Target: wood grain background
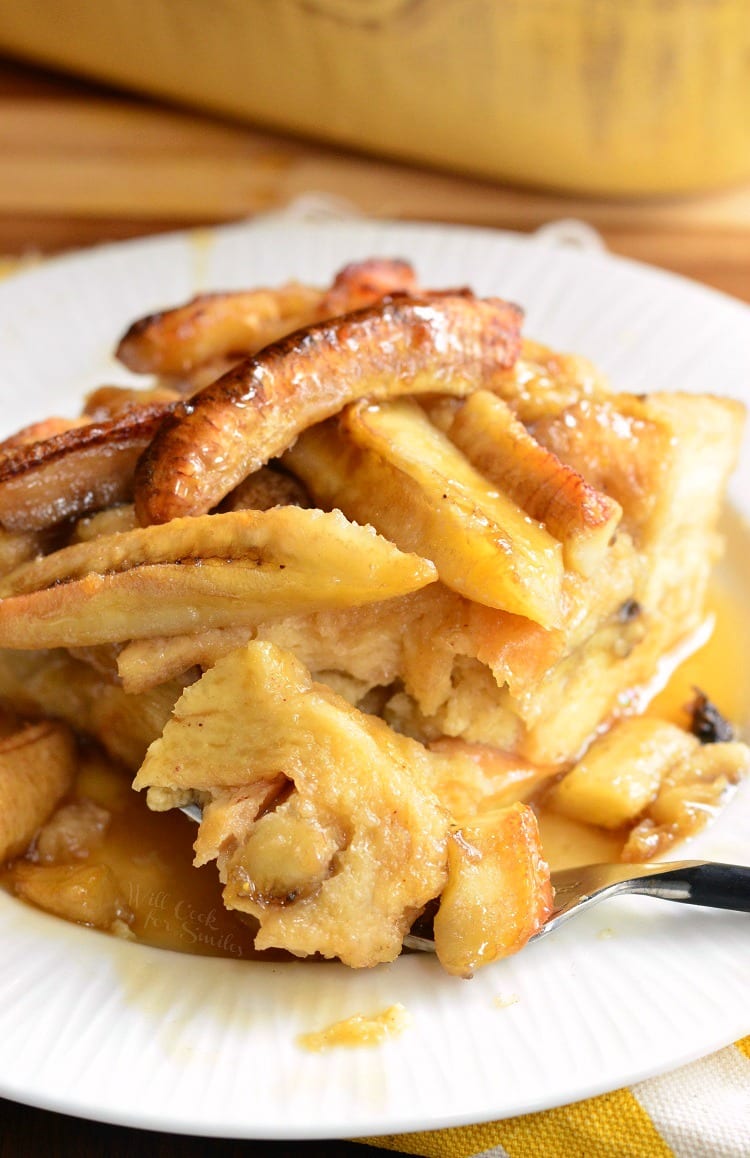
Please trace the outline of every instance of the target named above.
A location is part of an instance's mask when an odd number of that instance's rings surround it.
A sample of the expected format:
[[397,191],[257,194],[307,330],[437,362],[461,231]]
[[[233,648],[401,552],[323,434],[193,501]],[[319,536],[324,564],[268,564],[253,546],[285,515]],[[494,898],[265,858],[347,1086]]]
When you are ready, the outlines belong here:
[[750,187],[699,197],[641,202],[576,199],[502,187],[480,181],[365,157],[180,110],[0,60],[0,254],[49,253],[106,240],[242,218],[282,205],[310,190],[344,198],[371,216],[478,224],[524,231],[556,219],[574,217],[595,225],[613,251],[671,269],[750,301]]

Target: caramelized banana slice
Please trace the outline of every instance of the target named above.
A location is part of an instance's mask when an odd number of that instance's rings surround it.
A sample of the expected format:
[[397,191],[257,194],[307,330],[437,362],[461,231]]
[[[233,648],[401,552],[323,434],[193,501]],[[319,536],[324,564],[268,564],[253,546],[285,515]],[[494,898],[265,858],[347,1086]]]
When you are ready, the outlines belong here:
[[4,580],[3,592],[15,592],[0,600],[0,648],[77,647],[258,622],[276,616],[329,607],[342,607],[377,601],[423,587],[437,578],[430,562],[401,552],[371,528],[349,523],[341,513],[286,507],[263,512],[245,511],[176,521],[164,527],[144,528],[76,544],[20,568]]
[[104,422],[113,419],[124,412],[133,408],[153,403],[177,402],[181,396],[180,392],[165,385],[157,385],[150,389],[105,385],[92,390],[85,399],[84,413],[89,421]]
[[219,359],[246,357],[302,326],[367,305],[388,293],[416,291],[414,270],[406,262],[383,259],[372,259],[347,266],[338,275],[328,292],[291,282],[279,288],[225,293],[203,294],[182,306],[142,318],[133,324],[119,343],[116,356],[132,371],[174,376],[190,373],[196,366]]
[[528,517],[515,503],[481,475],[428,419],[416,403],[402,399],[382,404],[351,406],[339,420],[306,431],[285,458],[321,505],[339,507],[353,518],[371,523],[405,550],[412,550],[435,563],[441,580],[451,589],[483,605],[514,612],[549,628],[561,622],[562,546],[542,526]]
[[0,700],[21,715],[54,717],[68,723],[77,732],[94,736],[112,758],[129,769],[136,770],[142,761],[149,744],[162,732],[176,700],[185,686],[185,679],[171,681],[140,695],[129,694],[88,664],[75,659],[66,651],[17,651],[0,648]]
[[476,969],[520,950],[542,926],[551,912],[552,898],[549,868],[543,857],[536,818],[530,807],[518,802],[505,809],[485,813],[455,831],[448,845],[448,877],[434,922],[435,946],[439,961],[449,973],[470,977]]
[[632,829],[621,854],[622,861],[638,862],[651,859],[662,854],[676,842],[695,835],[718,812],[734,785],[750,772],[750,752],[744,743],[728,741],[701,744],[696,741],[693,751],[670,767],[661,781],[657,795],[638,824]]
[[114,932],[133,921],[133,915],[113,871],[106,865],[35,865],[23,862],[15,868],[11,878],[14,891],[25,900],[63,919]]
[[640,849],[644,860],[662,851],[679,836],[689,836],[701,827],[728,787],[748,771],[748,749],[744,744],[729,742],[701,745],[696,737],[667,721],[649,717],[630,717],[617,722],[607,734],[596,739],[581,759],[545,797],[545,805],[573,819],[615,830],[642,819],[631,835],[624,852],[624,859],[638,860],[634,850]]
[[116,356],[125,366],[136,372],[178,376],[205,362],[233,354],[241,356],[251,353],[314,317],[321,300],[321,291],[292,282],[280,288],[226,293],[201,294],[182,306],[144,317],[132,324],[118,345]]
[[87,417],[81,418],[50,417],[24,427],[0,442],[0,460],[10,452],[22,447],[28,447],[85,425],[91,420]]
[[[339,511],[325,512],[293,506],[284,506],[263,510],[243,510],[175,520],[167,524],[101,535],[69,546],[20,566],[0,582],[0,597],[34,592],[93,574],[110,575],[146,564],[244,561],[259,567],[311,566],[317,560],[314,577],[316,584],[323,578],[317,572],[327,570],[334,586],[356,575],[366,589],[382,583],[381,591],[392,595],[420,587],[436,578],[433,566],[425,560],[405,554],[370,528],[351,523]],[[373,597],[371,592],[362,599],[354,602],[368,602]]]
[[347,403],[362,397],[385,398],[401,394],[434,391],[463,395],[490,384],[496,373],[512,365],[519,351],[521,314],[516,307],[496,299],[479,300],[468,294],[434,294],[417,298],[397,297],[332,321],[309,326],[262,350],[177,408],[163,426],[139,464],[136,481],[136,510],[141,523],[161,523],[182,515],[205,513],[249,474],[288,448],[305,428],[339,411]]
[[636,820],[657,796],[664,775],[674,764],[698,752],[699,744],[695,738],[672,723],[649,717],[634,717],[620,720],[605,734],[597,738],[583,756],[546,797],[546,802],[552,809],[572,818],[605,828],[616,829]]
[[566,565],[587,577],[603,562],[623,510],[617,502],[588,484],[579,473],[561,462],[554,453],[539,444],[514,415],[506,402],[487,391],[479,391],[462,403],[451,399],[442,399],[424,404],[425,411],[481,473],[517,503],[530,516],[544,525],[563,546]]
[[11,450],[0,461],[0,525],[11,531],[35,531],[51,527],[62,521],[111,504],[128,500],[131,496],[134,469],[138,458],[149,443],[170,408],[169,403],[153,403],[136,409],[132,409],[107,422],[86,424],[64,431],[45,440]]
[[72,785],[76,763],[75,741],[67,727],[61,723],[41,722],[14,733],[0,741],[0,863],[24,852],[37,831],[48,818],[60,800]]
[[397,293],[416,294],[420,292],[415,272],[410,263],[399,259],[370,258],[348,264],[339,271],[330,287],[323,296],[319,312],[319,319],[331,318],[372,304],[383,296]]

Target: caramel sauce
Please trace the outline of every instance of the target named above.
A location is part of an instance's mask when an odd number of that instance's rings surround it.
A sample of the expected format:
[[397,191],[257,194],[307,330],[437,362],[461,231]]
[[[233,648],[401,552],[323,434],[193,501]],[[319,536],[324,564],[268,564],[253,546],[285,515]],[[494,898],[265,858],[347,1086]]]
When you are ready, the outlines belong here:
[[[107,864],[119,882],[124,901],[135,916],[131,928],[137,940],[153,946],[195,954],[244,958],[259,956],[253,945],[254,930],[224,908],[215,865],[193,868],[192,863],[196,824],[178,811],[158,814],[147,809],[145,795],[132,792],[129,774],[113,765],[93,747],[85,747],[70,800],[88,798],[109,811],[112,819],[101,843],[89,853],[86,864]],[[0,873],[0,882],[13,891],[13,865]]]
[[313,1052],[320,1052],[336,1047],[354,1047],[379,1044],[387,1038],[402,1033],[409,1023],[409,1015],[399,1002],[373,1015],[356,1014],[348,1018],[336,1022],[320,1031],[307,1033],[299,1036],[298,1043],[304,1048]]
[[[90,852],[87,864],[108,864],[120,884],[124,900],[134,915],[131,928],[136,939],[149,945],[193,954],[242,958],[289,959],[287,954],[255,951],[253,925],[223,907],[220,884],[214,864],[195,869],[192,864],[195,823],[178,811],[155,814],[147,808],[144,795],[131,791],[130,776],[107,761],[94,746],[85,746],[71,799],[88,798],[111,812],[111,823],[100,845]],[[695,685],[704,690],[731,719],[742,723],[748,712],[750,680],[745,658],[750,650],[750,630],[739,567],[733,567],[714,584],[708,608],[715,617],[715,628],[709,641],[674,673],[668,685],[647,710],[682,725],[686,723],[685,707],[693,698]],[[595,828],[542,809],[539,816],[544,852],[553,869],[584,863],[618,860],[624,834]],[[358,1028],[343,1024],[325,1031],[332,1039],[307,1048],[324,1048],[351,1034],[376,1032],[367,1022]],[[0,884],[13,891],[13,865],[0,871]],[[0,734],[11,725],[0,716]]]

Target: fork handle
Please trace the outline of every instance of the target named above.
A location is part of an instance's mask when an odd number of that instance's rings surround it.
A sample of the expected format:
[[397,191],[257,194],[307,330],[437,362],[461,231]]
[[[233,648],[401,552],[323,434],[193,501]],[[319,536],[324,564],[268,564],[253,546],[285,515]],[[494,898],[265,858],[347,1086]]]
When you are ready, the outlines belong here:
[[711,862],[698,863],[686,867],[678,868],[643,879],[639,884],[637,891],[650,895],[694,905],[746,912],[750,912],[750,867]]

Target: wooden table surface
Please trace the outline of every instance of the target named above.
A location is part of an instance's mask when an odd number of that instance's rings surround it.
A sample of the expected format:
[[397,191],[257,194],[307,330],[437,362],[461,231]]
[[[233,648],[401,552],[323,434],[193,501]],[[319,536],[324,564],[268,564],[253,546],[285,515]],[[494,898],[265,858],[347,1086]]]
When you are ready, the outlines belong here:
[[[750,301],[750,187],[682,200],[641,203],[560,198],[549,194],[512,190],[469,178],[431,172],[351,154],[157,104],[0,59],[0,257],[30,258],[82,246],[172,229],[241,219],[285,204],[302,193],[318,192],[343,198],[372,216],[478,224],[524,231],[561,218],[582,218],[597,228],[613,251],[674,270]],[[114,1158],[148,1155],[233,1157],[254,1155],[340,1158],[384,1152],[345,1142],[238,1142],[180,1138],[91,1123],[0,1101],[0,1158],[22,1154],[66,1156],[106,1153]]]
[[487,182],[379,161],[160,105],[0,60],[0,255],[48,253],[99,242],[177,228],[238,219],[285,204],[302,193],[319,192],[344,198],[372,216],[478,224],[524,231],[562,217],[583,218],[600,230],[612,251],[675,270],[750,301],[750,186],[696,198],[645,202],[584,200],[508,189]]

